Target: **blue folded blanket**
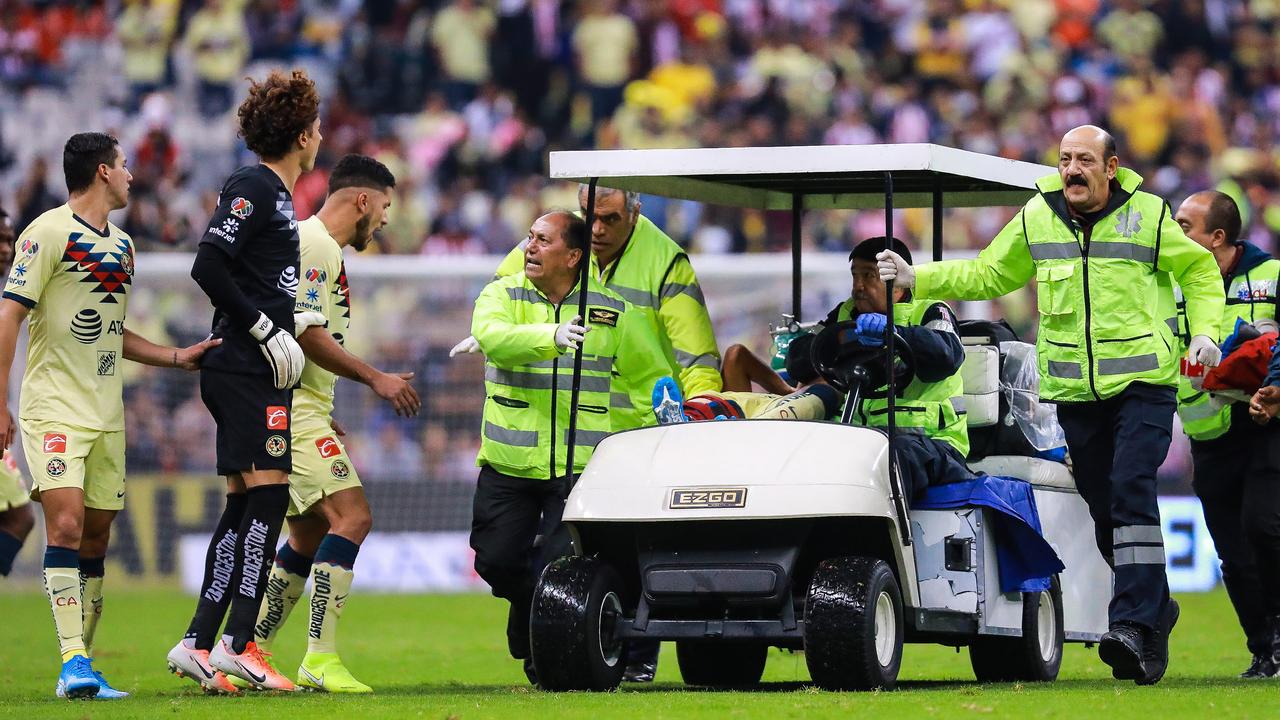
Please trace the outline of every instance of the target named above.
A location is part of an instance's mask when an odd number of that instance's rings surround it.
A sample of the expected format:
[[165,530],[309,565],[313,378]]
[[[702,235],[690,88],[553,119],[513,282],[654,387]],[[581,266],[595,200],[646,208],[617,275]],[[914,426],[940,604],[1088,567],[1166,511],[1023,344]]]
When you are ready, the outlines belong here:
[[1015,478],[985,475],[979,475],[974,480],[928,487],[911,505],[917,509],[948,509],[973,506],[989,508],[997,512],[992,516],[1001,592],[1040,592],[1049,589],[1051,576],[1062,571],[1066,567],[1043,536],[1032,488],[1029,483]]

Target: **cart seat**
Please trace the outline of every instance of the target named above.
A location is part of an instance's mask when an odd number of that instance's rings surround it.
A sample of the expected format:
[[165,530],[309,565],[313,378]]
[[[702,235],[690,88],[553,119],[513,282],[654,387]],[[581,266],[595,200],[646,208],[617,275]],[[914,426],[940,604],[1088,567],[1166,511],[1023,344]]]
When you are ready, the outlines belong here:
[[969,468],[975,472],[983,472],[989,475],[1011,477],[1023,480],[1036,487],[1074,491],[1076,490],[1073,477],[1067,466],[1061,463],[1028,456],[1002,455],[992,455],[975,462],[969,463]]

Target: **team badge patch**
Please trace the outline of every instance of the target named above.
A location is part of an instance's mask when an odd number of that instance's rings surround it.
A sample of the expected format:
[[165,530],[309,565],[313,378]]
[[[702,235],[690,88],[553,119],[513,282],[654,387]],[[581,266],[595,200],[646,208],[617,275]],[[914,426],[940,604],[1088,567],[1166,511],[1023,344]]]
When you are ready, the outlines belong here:
[[280,457],[284,455],[287,450],[287,442],[281,435],[272,435],[267,440],[265,446],[267,453],[273,457]]
[[128,275],[132,277],[134,274],[134,262],[133,255],[128,252],[120,254],[120,264],[123,271]]
[[268,406],[266,409],[266,425],[268,429],[279,430],[287,430],[289,426],[288,417],[288,409],[283,406]]
[[66,452],[67,439],[65,433],[47,433],[44,435],[43,446],[45,454],[64,453]]
[[341,454],[341,449],[338,443],[334,437],[328,436],[315,441],[317,447],[321,457],[325,459],[337,456]]
[[54,478],[61,477],[66,471],[67,467],[65,461],[59,457],[51,458],[46,465],[46,471],[49,476]]
[[592,307],[588,313],[588,320],[590,324],[595,324],[606,325],[612,327],[616,327],[620,314],[618,311],[604,308]]
[[26,255],[34,255],[39,249],[39,243],[29,237],[22,242],[21,252]]
[[319,268],[311,267],[306,272],[305,276],[308,281],[314,283],[324,283],[327,279],[327,273]]
[[231,214],[243,220],[250,216],[254,209],[253,203],[242,197],[237,197],[231,202],[230,209]]
[[331,474],[338,479],[345,479],[350,475],[350,470],[347,464],[342,460],[335,460],[331,466]]

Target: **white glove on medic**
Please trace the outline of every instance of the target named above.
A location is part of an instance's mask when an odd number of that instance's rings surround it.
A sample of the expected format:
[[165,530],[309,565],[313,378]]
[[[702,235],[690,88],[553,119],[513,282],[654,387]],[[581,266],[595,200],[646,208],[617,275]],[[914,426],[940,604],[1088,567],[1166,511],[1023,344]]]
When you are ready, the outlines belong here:
[[323,327],[327,324],[327,320],[321,313],[312,311],[306,311],[294,314],[294,335],[295,339],[301,336],[306,329],[312,326],[318,326]]
[[1215,367],[1221,362],[1221,350],[1211,338],[1201,335],[1193,336],[1188,346],[1188,360],[1193,364],[1199,364],[1208,367]]
[[292,335],[280,328],[275,327],[273,323],[265,314],[260,312],[259,318],[249,330],[250,334],[258,341],[262,354],[267,360],[274,374],[274,386],[278,389],[286,389],[294,386],[299,382],[305,361],[303,352]]
[[473,336],[469,336],[461,341],[452,348],[449,353],[449,358],[459,354],[472,354],[480,352],[481,348],[477,340]]
[[882,251],[876,255],[878,270],[881,281],[887,281],[894,280],[898,286],[905,288],[913,288],[915,281],[915,271],[901,256],[892,251]]
[[584,340],[586,333],[590,331],[589,327],[581,325],[581,316],[576,316],[573,320],[563,323],[556,329],[554,337],[556,345],[563,352],[576,347]]

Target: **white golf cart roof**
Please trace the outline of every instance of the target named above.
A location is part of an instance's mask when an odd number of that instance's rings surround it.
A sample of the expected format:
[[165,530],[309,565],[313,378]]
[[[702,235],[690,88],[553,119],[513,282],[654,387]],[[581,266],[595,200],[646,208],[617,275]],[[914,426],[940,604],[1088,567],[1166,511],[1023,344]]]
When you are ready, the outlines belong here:
[[583,182],[595,177],[601,186],[661,196],[733,206],[771,210],[792,210],[796,194],[802,197],[802,209],[855,209],[884,207],[885,173],[892,173],[894,207],[967,207],[1022,204],[1035,193],[1035,180],[1056,170],[1046,166],[931,144],[868,145],[584,151],[563,151],[550,153],[550,178]]

